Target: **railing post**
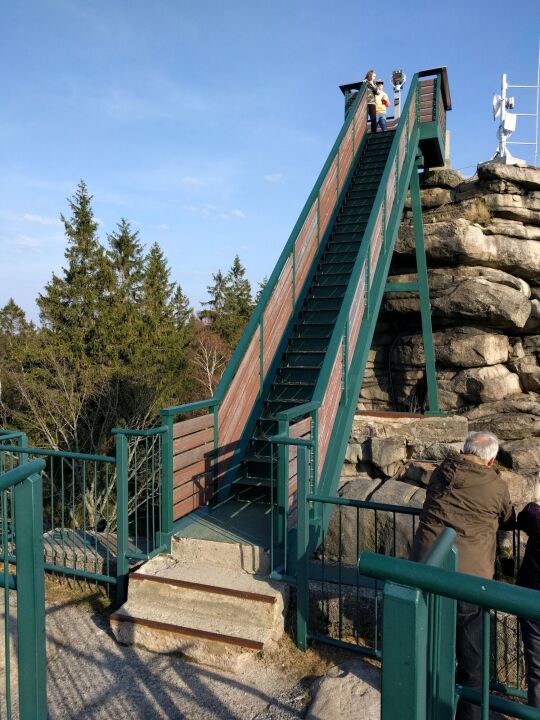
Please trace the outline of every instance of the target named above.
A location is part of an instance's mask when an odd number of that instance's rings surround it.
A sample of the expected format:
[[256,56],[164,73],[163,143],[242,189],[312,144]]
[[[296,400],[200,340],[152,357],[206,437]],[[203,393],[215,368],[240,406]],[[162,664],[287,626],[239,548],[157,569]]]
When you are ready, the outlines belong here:
[[[277,498],[277,563],[284,563],[284,572],[287,573],[287,551],[288,515],[288,491],[289,469],[289,446],[281,442],[278,446]],[[278,433],[281,435],[287,435],[289,431],[289,422],[285,420],[278,420]]]
[[117,491],[117,532],[116,577],[117,581],[116,592],[116,602],[119,607],[127,600],[127,592],[129,569],[129,562],[127,557],[128,547],[128,448],[127,437],[123,434],[119,433],[115,435],[116,441],[116,469]]
[[173,519],[173,417],[162,413],[161,416],[161,424],[168,429],[163,435],[162,443],[161,492],[161,505],[160,532],[158,538],[159,545],[165,545],[169,553],[171,549]]
[[36,474],[14,487],[17,567],[17,619],[19,707],[20,720],[47,720],[45,616],[43,540],[43,516],[42,477]]
[[414,166],[410,181],[411,203],[412,209],[418,284],[425,362],[429,413],[439,413],[435,358],[433,343],[427,267],[422,217],[421,199],[417,166]]
[[307,504],[308,478],[308,448],[304,446],[299,446],[297,458],[297,552],[296,563],[297,585],[297,613],[296,636],[297,646],[304,652],[307,648],[308,621],[309,611],[309,574],[308,570],[309,556],[308,552],[309,542],[309,514]]
[[428,623],[427,603],[424,594],[418,589],[403,586],[386,581],[384,593],[382,688],[381,697],[381,720],[426,720],[426,669],[427,665],[426,642]]

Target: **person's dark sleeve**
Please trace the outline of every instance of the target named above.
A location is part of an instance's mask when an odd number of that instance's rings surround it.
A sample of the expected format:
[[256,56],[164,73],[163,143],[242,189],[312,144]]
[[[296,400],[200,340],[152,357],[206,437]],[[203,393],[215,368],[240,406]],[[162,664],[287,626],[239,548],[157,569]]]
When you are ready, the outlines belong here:
[[517,528],[521,531],[525,532],[529,537],[534,536],[540,536],[540,507],[535,501],[527,504],[519,514],[517,518]]

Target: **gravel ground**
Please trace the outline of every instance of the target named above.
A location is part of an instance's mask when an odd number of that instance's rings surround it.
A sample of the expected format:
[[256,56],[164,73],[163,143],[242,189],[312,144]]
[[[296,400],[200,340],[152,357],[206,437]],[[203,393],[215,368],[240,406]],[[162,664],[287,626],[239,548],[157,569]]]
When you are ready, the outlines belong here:
[[[140,649],[118,645],[110,633],[106,616],[84,603],[68,601],[47,608],[48,659],[48,700],[50,720],[86,719],[90,720],[180,718],[198,719],[290,720],[303,717],[309,697],[310,680],[299,680],[299,667],[292,673],[289,656],[281,663],[279,654],[271,661],[255,658],[246,671],[234,675],[211,668],[186,662],[181,657],[153,654]],[[292,651],[286,646],[285,654]]]
[[118,645],[110,632],[106,614],[73,597],[68,597],[47,607],[47,654],[49,719],[54,720],[109,720],[165,718],[263,720],[290,720],[304,717],[310,697],[309,689],[314,675],[319,675],[334,662],[333,656],[325,657],[316,652],[300,653],[287,637],[270,656],[263,658],[255,656],[247,669],[234,675],[221,670],[191,663],[177,656],[160,655],[136,648]]

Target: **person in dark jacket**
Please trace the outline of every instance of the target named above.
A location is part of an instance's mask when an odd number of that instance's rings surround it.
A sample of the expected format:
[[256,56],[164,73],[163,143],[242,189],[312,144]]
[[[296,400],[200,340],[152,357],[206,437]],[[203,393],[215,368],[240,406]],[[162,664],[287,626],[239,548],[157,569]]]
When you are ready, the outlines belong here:
[[[540,590],[540,479],[535,485],[535,501],[527,504],[519,514],[517,518],[517,526],[519,530],[525,532],[528,538],[524,559],[518,573],[516,584],[531,589]],[[528,692],[528,704],[533,707],[540,708],[540,622],[523,618],[519,619],[525,653],[525,659],[527,670]]]
[[[420,518],[419,526],[414,538],[410,556],[411,560],[422,561],[445,527],[451,527],[457,532],[456,545],[458,552],[458,571],[491,579],[494,574],[496,547],[496,534],[499,528],[512,527],[515,521],[515,514],[510,500],[508,488],[492,467],[498,451],[498,440],[491,432],[469,432],[461,456],[446,458],[432,474]],[[482,610],[471,603],[457,602],[456,642],[456,683],[480,690],[482,674]],[[460,701],[455,720],[478,720],[481,716],[480,707]]]
[[371,132],[374,133],[377,131],[377,124],[376,101],[375,96],[379,92],[375,83],[376,79],[376,74],[374,70],[369,70],[366,74],[364,81],[366,84],[366,91],[368,115],[371,125]]

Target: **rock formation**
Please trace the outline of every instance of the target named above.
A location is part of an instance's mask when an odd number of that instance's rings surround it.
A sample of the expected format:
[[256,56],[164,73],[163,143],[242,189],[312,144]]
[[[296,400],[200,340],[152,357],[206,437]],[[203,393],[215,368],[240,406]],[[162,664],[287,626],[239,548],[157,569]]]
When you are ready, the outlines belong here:
[[[342,477],[340,495],[399,504],[421,505],[425,486],[433,468],[447,453],[458,451],[468,430],[490,429],[502,440],[498,464],[508,481],[513,499],[519,505],[530,499],[532,483],[540,470],[540,168],[508,167],[491,163],[480,165],[474,178],[464,179],[458,172],[445,168],[430,170],[420,178],[440,408],[455,415],[448,418],[416,421],[378,420],[362,415],[362,411],[389,410],[420,412],[426,407],[426,382],[418,296],[413,293],[392,293],[385,296],[369,358]],[[391,269],[391,280],[404,282],[415,278],[414,242],[411,211],[407,201]]]

